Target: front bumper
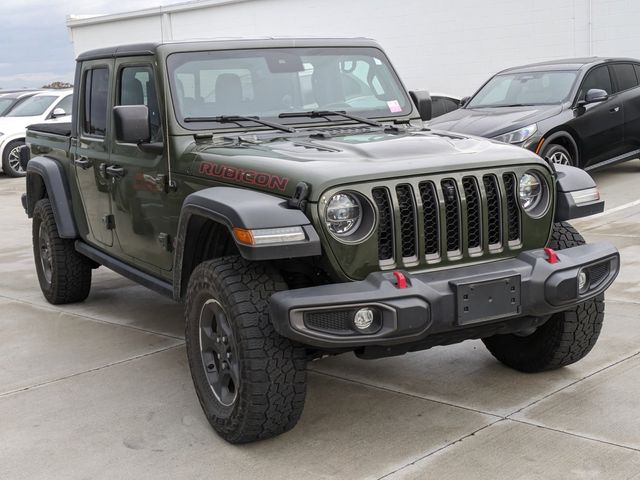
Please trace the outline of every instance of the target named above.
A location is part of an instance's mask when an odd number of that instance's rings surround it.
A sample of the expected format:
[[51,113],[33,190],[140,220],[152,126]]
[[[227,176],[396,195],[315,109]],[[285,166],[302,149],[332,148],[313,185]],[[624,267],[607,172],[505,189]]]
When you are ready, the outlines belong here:
[[[439,343],[450,343],[453,338],[465,340],[465,331],[473,332],[485,325],[507,325],[499,332],[518,331],[537,326],[552,314],[566,310],[605,291],[615,279],[619,270],[619,255],[614,245],[604,242],[574,247],[557,252],[557,263],[550,263],[546,252],[542,249],[523,252],[515,258],[438,271],[413,274],[401,272],[407,279],[407,288],[399,288],[394,272],[370,274],[364,281],[328,285],[278,292],[271,297],[271,317],[276,330],[282,335],[304,344],[325,349],[349,349],[368,346],[393,346],[422,342],[430,336],[439,337]],[[361,308],[368,308],[375,312],[374,326],[363,333],[354,326],[353,315]],[[586,273],[588,287],[579,291],[578,276],[581,271]]]

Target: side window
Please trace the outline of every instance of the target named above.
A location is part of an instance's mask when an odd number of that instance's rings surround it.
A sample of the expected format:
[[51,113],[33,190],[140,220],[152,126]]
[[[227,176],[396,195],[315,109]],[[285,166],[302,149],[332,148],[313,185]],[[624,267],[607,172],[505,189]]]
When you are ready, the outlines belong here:
[[617,91],[624,91],[638,86],[638,82],[633,64],[613,64],[612,67],[616,77],[617,81]]
[[444,104],[444,109],[445,113],[449,113],[450,112],[458,109],[459,107],[459,103],[455,100],[451,98],[446,97],[442,97],[442,100]]
[[149,111],[149,121],[150,125],[151,141],[158,141],[162,139],[161,120],[155,85],[154,73],[152,67],[148,65],[142,66],[128,66],[121,69],[119,85],[118,100],[118,105],[144,105],[148,107]]
[[432,97],[432,117],[434,118],[442,115],[446,113],[447,113],[445,106],[444,98],[440,97]]
[[109,86],[109,72],[107,68],[102,67],[86,71],[84,82],[84,99],[83,128],[84,132],[91,135],[104,136],[106,132],[107,118],[108,84]]
[[54,107],[63,109],[66,115],[70,115],[72,110],[72,95],[69,95],[65,97]]
[[635,74],[636,72],[636,76],[638,79],[640,84],[640,65],[638,64],[634,64]]
[[590,71],[585,78],[583,82],[580,95],[580,99],[584,99],[587,91],[591,89],[599,89],[604,90],[609,94],[613,93],[612,85],[609,70],[605,64]]

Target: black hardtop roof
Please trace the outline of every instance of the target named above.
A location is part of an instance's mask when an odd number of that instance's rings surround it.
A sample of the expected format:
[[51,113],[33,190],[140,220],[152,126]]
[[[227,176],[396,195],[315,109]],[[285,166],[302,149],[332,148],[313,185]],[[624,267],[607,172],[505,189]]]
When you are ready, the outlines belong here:
[[627,62],[640,63],[640,60],[630,58],[598,57],[588,57],[564,59],[559,59],[513,67],[501,71],[498,73],[522,73],[546,70],[560,70],[575,71],[588,68],[595,65],[599,64],[615,62]]
[[179,51],[200,50],[221,50],[247,48],[280,48],[303,47],[320,47],[361,46],[380,47],[374,40],[365,38],[274,38],[230,39],[191,40],[179,41],[142,43],[108,47],[84,52],[77,57],[77,61],[134,56],[154,55],[161,49],[167,49]]

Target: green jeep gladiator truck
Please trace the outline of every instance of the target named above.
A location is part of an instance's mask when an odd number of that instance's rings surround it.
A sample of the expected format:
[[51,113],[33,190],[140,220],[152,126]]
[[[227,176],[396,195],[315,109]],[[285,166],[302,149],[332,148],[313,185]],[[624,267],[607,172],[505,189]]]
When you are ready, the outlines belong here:
[[431,115],[427,92],[407,92],[380,46],[367,39],[266,39],[129,45],[86,52],[78,57],[71,124],[31,125],[21,157],[27,176],[23,207],[32,219],[35,265],[43,294],[51,304],[85,301],[90,291],[92,270],[102,265],[185,305],[187,358],[200,404],[213,428],[229,442],[240,443],[270,437],[291,429],[300,417],[305,402],[307,361],[349,351],[366,360],[479,338],[499,361],[522,372],[537,372],[569,365],[585,356],[595,344],[603,321],[604,293],[619,272],[619,253],[608,243],[587,244],[567,220],[603,211],[603,205],[591,176],[575,168],[551,165],[529,151],[487,140],[431,130],[422,125]]

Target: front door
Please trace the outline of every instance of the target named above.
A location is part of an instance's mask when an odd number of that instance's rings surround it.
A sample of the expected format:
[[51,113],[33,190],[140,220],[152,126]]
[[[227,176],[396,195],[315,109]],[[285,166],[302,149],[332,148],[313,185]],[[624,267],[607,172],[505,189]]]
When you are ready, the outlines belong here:
[[[178,202],[173,209],[167,190],[167,162],[164,149],[159,147],[154,151],[150,149],[141,149],[137,144],[121,143],[112,138],[110,165],[122,174],[113,179],[113,211],[116,228],[116,236],[122,253],[143,268],[154,267],[169,271],[172,267],[172,242],[179,209]],[[114,105],[146,105],[149,110],[150,134],[150,143],[157,145],[165,145],[157,92],[157,85],[153,67],[148,57],[129,58],[116,61],[116,83]]]
[[83,67],[78,105],[78,136],[72,140],[71,153],[80,192],[89,229],[88,240],[98,246],[113,246],[113,217],[111,213],[110,190],[111,181],[107,177],[104,170],[109,160],[109,143],[106,139],[109,133],[108,110],[110,103],[110,96],[113,66],[113,60],[101,60],[92,62],[83,62]]
[[578,100],[583,100],[588,90],[593,89],[605,90],[610,96],[607,100],[576,108],[575,111],[576,117],[567,123],[578,135],[582,142],[582,149],[581,167],[586,167],[618,155],[624,149],[624,114],[622,102],[614,92],[613,85],[609,69],[606,65],[601,65],[587,73],[581,87]]

